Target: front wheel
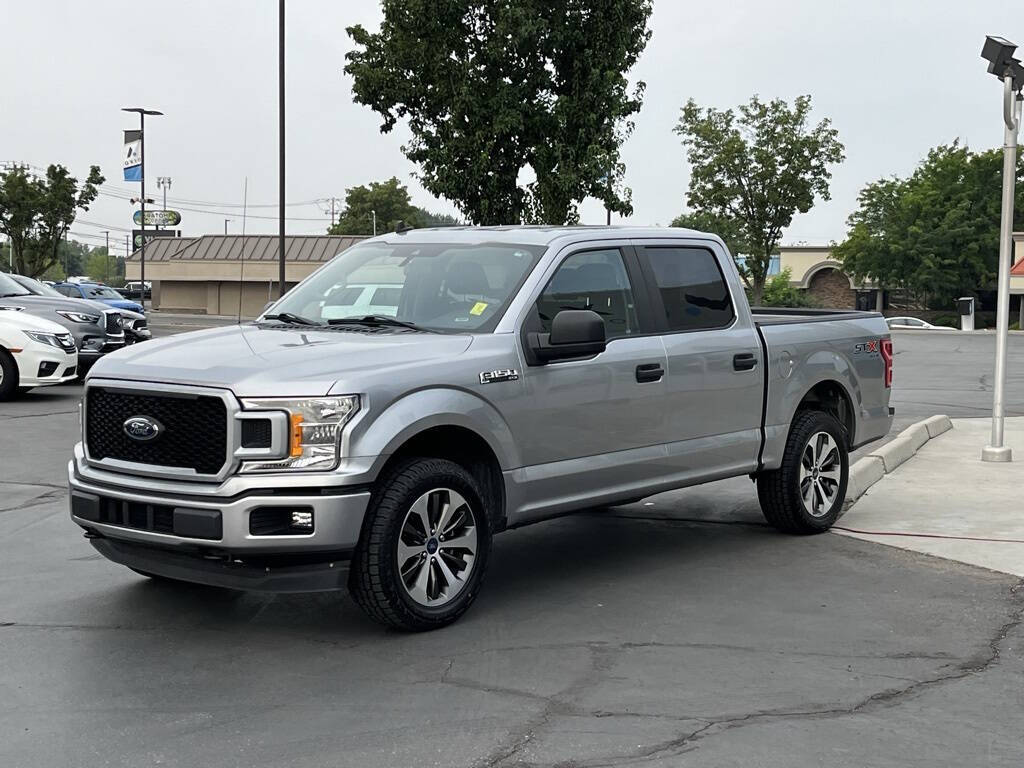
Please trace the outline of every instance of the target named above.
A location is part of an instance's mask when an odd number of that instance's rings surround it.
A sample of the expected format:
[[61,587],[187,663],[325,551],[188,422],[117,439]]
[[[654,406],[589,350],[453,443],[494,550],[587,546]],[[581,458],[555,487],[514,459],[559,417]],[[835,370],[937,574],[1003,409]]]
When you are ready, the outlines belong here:
[[487,513],[475,477],[460,465],[443,459],[416,459],[399,466],[384,479],[369,508],[360,541],[351,564],[349,587],[356,602],[371,618],[383,624],[407,631],[420,631],[438,628],[454,622],[468,609],[480,589],[489,553],[491,536]]
[[788,436],[781,466],[777,470],[762,472],[758,477],[757,487],[760,506],[767,521],[781,531],[799,534],[811,534],[826,531],[834,524],[842,510],[848,484],[849,462],[844,429],[833,416],[819,411],[804,411],[797,414]]
[[0,347],[0,401],[13,399],[17,396],[19,389],[19,374],[17,366],[12,356],[4,349]]

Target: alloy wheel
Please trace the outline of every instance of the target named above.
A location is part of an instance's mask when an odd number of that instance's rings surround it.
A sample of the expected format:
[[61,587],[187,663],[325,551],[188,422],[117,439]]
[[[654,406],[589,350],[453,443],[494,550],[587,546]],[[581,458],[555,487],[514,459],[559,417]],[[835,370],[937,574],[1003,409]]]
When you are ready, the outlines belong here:
[[799,480],[800,493],[804,507],[811,516],[817,518],[825,516],[831,509],[838,496],[842,478],[842,463],[838,447],[834,439],[829,433],[823,431],[813,434],[802,452]]
[[472,574],[478,546],[476,521],[470,503],[457,491],[447,488],[437,488],[421,495],[411,506],[405,516],[400,530],[397,551],[397,563],[404,589],[410,598],[419,605],[431,608],[443,606],[455,598],[464,588]]

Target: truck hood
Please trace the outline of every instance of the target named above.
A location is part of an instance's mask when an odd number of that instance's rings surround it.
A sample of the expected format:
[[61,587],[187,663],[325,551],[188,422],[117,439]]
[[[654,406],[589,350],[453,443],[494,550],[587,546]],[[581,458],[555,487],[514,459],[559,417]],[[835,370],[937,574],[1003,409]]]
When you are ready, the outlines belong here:
[[89,378],[104,377],[124,380],[212,386],[230,389],[239,397],[308,396],[327,395],[338,382],[345,382],[363,373],[379,374],[383,370],[403,368],[429,361],[433,364],[464,352],[471,344],[472,336],[398,332],[365,333],[348,330],[322,330],[299,327],[269,328],[252,325],[239,325],[190,332],[131,346],[102,358],[90,371]]

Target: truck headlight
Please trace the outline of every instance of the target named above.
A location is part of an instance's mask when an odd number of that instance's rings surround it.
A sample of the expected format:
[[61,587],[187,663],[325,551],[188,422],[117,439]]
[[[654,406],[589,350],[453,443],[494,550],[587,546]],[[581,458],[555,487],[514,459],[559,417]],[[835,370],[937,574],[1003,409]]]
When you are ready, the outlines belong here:
[[284,411],[288,416],[288,438],[286,442],[287,457],[278,459],[243,461],[240,472],[272,471],[284,469],[303,470],[329,470],[335,468],[339,460],[342,430],[359,409],[359,398],[356,394],[336,397],[289,399],[280,398],[258,399],[244,399],[242,403],[245,410],[269,410]]

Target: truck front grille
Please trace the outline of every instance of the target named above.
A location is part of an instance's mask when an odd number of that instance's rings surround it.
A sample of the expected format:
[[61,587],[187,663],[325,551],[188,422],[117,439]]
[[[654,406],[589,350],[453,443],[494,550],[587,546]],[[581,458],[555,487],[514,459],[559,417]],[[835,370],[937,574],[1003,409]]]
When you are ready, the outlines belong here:
[[[85,439],[90,460],[113,459],[157,466],[190,469],[201,475],[216,475],[224,468],[227,450],[227,409],[221,397],[178,393],[141,393],[96,386],[87,388],[85,400]],[[144,417],[159,424],[159,428],[155,437],[143,441],[129,436],[125,429],[125,422],[135,417]]]

